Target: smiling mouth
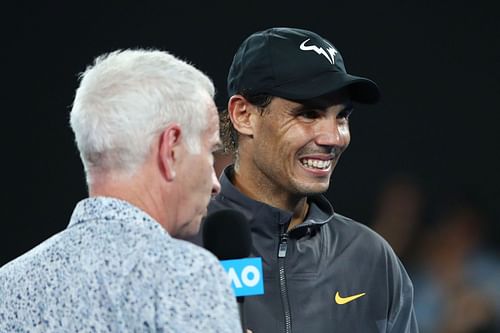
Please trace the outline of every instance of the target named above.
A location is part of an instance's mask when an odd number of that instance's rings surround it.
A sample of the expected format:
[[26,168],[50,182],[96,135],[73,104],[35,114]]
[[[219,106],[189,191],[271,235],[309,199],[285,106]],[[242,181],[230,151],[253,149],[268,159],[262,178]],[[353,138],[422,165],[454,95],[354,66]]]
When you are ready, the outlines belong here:
[[300,160],[300,161],[304,167],[312,169],[324,170],[328,170],[331,166],[332,164],[332,160],[328,160],[310,159],[305,158]]

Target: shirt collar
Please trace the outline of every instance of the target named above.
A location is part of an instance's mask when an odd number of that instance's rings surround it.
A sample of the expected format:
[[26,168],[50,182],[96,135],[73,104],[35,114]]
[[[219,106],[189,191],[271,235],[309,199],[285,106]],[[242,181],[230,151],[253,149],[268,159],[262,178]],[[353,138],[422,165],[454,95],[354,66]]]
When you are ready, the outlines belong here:
[[165,232],[164,228],[148,214],[142,210],[128,202],[117,198],[97,196],[84,199],[77,203],[70,220],[68,227],[69,228],[81,223],[98,220],[111,220],[134,221],[148,224],[152,224]]

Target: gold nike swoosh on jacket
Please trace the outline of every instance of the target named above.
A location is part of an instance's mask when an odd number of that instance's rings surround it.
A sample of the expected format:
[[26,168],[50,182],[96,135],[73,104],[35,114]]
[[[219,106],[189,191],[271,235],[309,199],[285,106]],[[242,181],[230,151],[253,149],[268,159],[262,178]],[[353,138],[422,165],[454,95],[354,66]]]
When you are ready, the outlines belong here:
[[367,293],[362,293],[350,296],[344,297],[340,296],[339,292],[337,291],[335,295],[335,302],[340,305],[348,303],[357,299],[365,295]]

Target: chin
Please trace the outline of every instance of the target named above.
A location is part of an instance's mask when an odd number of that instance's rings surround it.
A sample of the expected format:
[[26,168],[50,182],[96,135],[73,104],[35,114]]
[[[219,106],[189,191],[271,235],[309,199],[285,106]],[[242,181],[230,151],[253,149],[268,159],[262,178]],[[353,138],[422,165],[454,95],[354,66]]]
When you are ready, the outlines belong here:
[[202,217],[201,215],[195,217],[191,220],[183,225],[182,227],[175,236],[175,237],[180,238],[188,238],[194,236],[199,233]]
[[310,195],[316,195],[325,193],[328,190],[329,186],[328,184],[324,185],[316,184],[318,185],[310,186],[301,186],[299,190],[299,191],[301,194],[309,196]]

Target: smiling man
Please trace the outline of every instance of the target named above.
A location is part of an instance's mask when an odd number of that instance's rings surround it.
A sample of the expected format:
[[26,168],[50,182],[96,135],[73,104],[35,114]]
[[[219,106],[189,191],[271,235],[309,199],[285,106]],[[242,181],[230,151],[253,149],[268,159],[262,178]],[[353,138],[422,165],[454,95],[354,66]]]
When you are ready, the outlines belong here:
[[265,295],[247,298],[244,305],[247,327],[257,332],[418,332],[413,307],[413,288],[407,273],[387,242],[367,227],[335,212],[323,193],[328,189],[332,172],[350,141],[349,116],[353,109],[353,102],[374,103],[379,99],[379,90],[375,83],[368,79],[351,75],[346,72],[341,55],[331,43],[313,32],[290,28],[273,28],[250,35],[242,44],[235,55],[228,76],[228,92],[230,97],[227,112],[222,113],[222,130],[226,148],[234,153],[235,163],[225,169],[221,176],[221,191],[210,204],[209,213],[224,208],[238,209],[250,220],[253,242],[252,255],[263,258]]

